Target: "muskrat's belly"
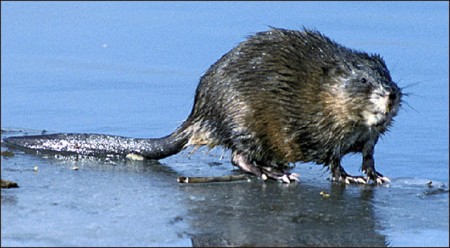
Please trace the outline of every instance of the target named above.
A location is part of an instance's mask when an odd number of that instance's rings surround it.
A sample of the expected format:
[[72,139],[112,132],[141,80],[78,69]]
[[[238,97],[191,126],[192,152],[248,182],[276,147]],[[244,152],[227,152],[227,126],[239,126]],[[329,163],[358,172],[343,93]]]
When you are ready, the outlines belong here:
[[244,154],[252,160],[268,163],[278,163],[309,162],[324,163],[328,162],[334,148],[330,144],[324,143],[317,134],[320,130],[302,125],[292,119],[282,115],[282,110],[276,110],[277,114],[267,110],[264,113],[258,112],[255,108],[251,109],[240,101],[241,107],[232,109],[223,108],[227,114],[216,114],[210,115],[215,111],[205,111],[192,127],[197,127],[192,138],[191,145],[207,145],[211,147],[219,145],[225,148]]

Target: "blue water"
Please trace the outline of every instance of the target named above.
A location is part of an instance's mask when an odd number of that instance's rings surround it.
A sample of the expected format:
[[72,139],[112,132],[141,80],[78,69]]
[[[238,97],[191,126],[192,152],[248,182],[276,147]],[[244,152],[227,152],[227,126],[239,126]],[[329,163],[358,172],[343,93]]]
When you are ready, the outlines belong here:
[[[271,26],[293,29],[314,28],[347,47],[382,55],[390,69],[392,77],[409,95],[391,130],[377,145],[375,158],[379,171],[393,179],[392,187],[375,189],[372,204],[378,232],[386,237],[390,245],[423,246],[431,245],[448,246],[448,189],[443,193],[430,196],[424,185],[431,180],[438,187],[449,188],[449,7],[448,2],[94,2],[1,2],[1,129],[47,130],[51,132],[73,132],[100,133],[139,137],[158,137],[172,132],[189,115],[193,102],[194,92],[200,77],[215,61],[250,34],[267,29]],[[68,208],[64,214],[54,215],[45,207],[36,210],[35,216],[46,217],[44,223],[55,228],[45,232],[28,229],[33,214],[11,214],[17,207],[9,205],[5,194],[24,208],[35,198],[22,195],[33,192],[33,185],[27,186],[26,172],[14,170],[17,165],[29,166],[38,163],[51,173],[52,167],[38,156],[24,155],[14,157],[14,163],[2,157],[2,178],[14,179],[24,186],[16,191],[2,191],[2,245],[191,245],[185,239],[187,234],[175,235],[172,229],[151,229],[150,233],[162,231],[169,239],[148,238],[136,229],[134,235],[142,237],[133,241],[117,237],[116,232],[132,228],[131,224],[122,219],[108,230],[107,215],[95,215],[100,226],[96,240],[87,238],[70,243],[58,242],[67,238],[63,233],[53,234],[61,220],[70,221],[69,216],[77,213]],[[220,166],[207,166],[217,158],[203,154],[189,159],[184,153],[162,161],[177,173],[196,175],[223,174],[231,170],[228,160]],[[145,223],[138,221],[144,219],[138,209],[145,208],[145,202],[128,210],[133,212],[132,218],[139,229],[166,222],[160,219],[146,219]],[[187,214],[195,219],[200,214],[186,206],[177,212],[175,201],[169,211],[154,202],[154,209],[161,211],[163,216]],[[328,186],[322,171],[315,172],[308,178],[310,164],[295,168],[302,174],[307,174],[304,183],[315,184],[314,178]],[[359,174],[360,156],[354,155],[344,159],[343,164],[350,174]],[[176,195],[187,189],[161,182],[152,192],[169,192]],[[96,175],[97,170],[109,174],[111,169],[86,165],[87,177]],[[120,178],[137,176],[138,186],[149,187],[138,175],[124,171]],[[85,207],[101,212],[100,206],[85,199]],[[30,237],[37,234],[56,238],[50,242],[44,238],[36,240]],[[188,187],[187,192],[201,198],[205,192],[191,192]],[[70,196],[65,196],[60,205],[73,201]],[[75,228],[66,231],[73,234],[84,234]],[[49,163],[60,170],[62,161]],[[21,225],[14,225],[14,218],[21,217]],[[85,226],[89,214],[78,221]],[[41,194],[58,194],[53,191],[41,190]],[[187,220],[186,230],[196,229]],[[17,238],[22,232],[30,236]],[[297,189],[289,194],[299,194]]]

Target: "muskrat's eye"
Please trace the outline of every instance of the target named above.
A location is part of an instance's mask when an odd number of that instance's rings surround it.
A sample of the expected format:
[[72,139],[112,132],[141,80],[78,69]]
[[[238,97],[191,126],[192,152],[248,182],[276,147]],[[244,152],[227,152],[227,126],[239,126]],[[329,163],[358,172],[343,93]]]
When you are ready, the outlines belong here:
[[367,79],[366,78],[362,78],[361,81],[361,83],[365,84],[366,82],[367,84]]

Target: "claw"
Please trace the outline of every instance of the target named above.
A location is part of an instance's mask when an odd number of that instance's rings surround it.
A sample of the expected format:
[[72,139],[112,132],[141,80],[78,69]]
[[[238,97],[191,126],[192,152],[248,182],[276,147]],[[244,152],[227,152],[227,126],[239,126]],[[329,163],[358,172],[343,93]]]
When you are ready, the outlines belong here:
[[261,178],[264,182],[265,181],[269,178],[268,177],[267,175],[263,173],[261,176]]
[[360,182],[358,182],[358,177],[348,177],[351,182],[356,184]]
[[365,179],[361,178],[356,178],[356,182],[358,183],[365,184],[367,183]]
[[378,184],[389,183],[391,182],[390,179],[384,176],[377,176],[377,177],[374,181]]
[[348,177],[345,177],[345,181],[344,179],[345,184],[350,184],[350,181]]
[[390,183],[392,181],[387,177],[384,176],[380,179],[384,182],[386,182]]
[[297,182],[301,181],[299,179],[300,175],[296,173],[290,173],[292,174],[288,174],[290,175],[288,176],[290,180],[297,181]]
[[290,179],[289,178],[285,173],[281,178],[281,180],[285,183],[290,184]]

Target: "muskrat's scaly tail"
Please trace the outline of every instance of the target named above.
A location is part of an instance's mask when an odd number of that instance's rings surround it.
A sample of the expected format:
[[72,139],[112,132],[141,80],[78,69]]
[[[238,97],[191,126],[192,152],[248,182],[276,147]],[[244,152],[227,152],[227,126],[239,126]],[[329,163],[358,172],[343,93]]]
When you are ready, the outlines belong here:
[[124,156],[131,154],[135,154],[140,155],[148,159],[161,159],[177,153],[183,149],[188,141],[189,135],[179,129],[166,137],[158,138],[153,138],[149,139],[135,138],[98,134],[78,134],[72,133],[68,134],[62,133],[46,135],[23,136],[15,137],[9,137],[3,141],[7,146],[11,146],[22,149],[31,149],[43,152],[53,152],[69,154],[75,154],[101,156],[115,155]]

